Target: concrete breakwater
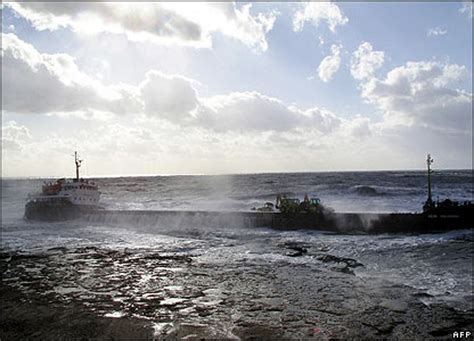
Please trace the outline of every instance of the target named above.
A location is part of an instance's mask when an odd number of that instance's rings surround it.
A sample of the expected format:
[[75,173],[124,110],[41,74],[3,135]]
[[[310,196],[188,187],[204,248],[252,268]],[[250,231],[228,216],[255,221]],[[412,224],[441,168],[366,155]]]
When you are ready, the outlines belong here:
[[263,227],[281,230],[293,230],[302,229],[332,231],[342,233],[422,233],[441,232],[458,229],[474,228],[474,215],[469,209],[461,214],[388,213],[338,213],[328,210],[316,213],[305,212],[301,213],[260,212],[252,211],[203,211],[181,210],[112,210],[81,206],[69,205],[50,205],[41,203],[27,205],[25,212],[25,217],[32,220],[57,221],[79,219],[91,222],[126,223],[137,225],[152,225],[157,224],[170,226],[219,226],[256,228]]
[[142,225],[148,225],[159,224],[171,226],[235,226],[251,228],[265,227],[281,230],[289,230],[304,229],[330,231],[344,233],[389,233],[406,232],[422,233],[439,232],[457,229],[473,228],[472,220],[457,216],[429,216],[424,214],[408,213],[379,214],[375,213],[338,213],[330,212],[322,214],[301,213],[292,215],[272,212],[240,212],[196,211],[144,210],[96,210],[81,214],[80,219],[84,219],[90,222],[127,223]]

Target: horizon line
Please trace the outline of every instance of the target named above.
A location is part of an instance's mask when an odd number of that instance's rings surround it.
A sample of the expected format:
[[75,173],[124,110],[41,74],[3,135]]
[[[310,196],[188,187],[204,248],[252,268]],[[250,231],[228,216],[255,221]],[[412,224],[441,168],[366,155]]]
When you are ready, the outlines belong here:
[[[274,171],[227,173],[202,173],[180,174],[169,173],[167,174],[131,174],[113,175],[109,174],[105,175],[90,175],[80,178],[112,178],[135,177],[167,177],[190,176],[226,176],[249,175],[281,174],[297,174],[320,173],[359,173],[368,172],[366,173],[375,172],[426,172],[426,169],[384,169],[366,170],[357,169],[353,170],[335,170],[303,171]],[[36,175],[14,176],[5,176],[2,174],[0,179],[16,179],[20,180],[27,179],[40,179],[63,178],[74,178],[70,177],[57,175]],[[472,168],[440,168],[435,170],[434,173],[438,171],[473,171],[474,169]]]

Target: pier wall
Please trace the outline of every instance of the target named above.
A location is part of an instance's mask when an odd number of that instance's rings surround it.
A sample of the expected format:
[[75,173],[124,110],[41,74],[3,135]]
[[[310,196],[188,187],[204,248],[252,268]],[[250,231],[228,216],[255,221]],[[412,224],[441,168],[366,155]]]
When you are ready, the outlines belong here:
[[277,212],[248,212],[192,211],[150,210],[114,210],[77,208],[77,206],[61,207],[38,207],[27,210],[26,218],[34,220],[56,221],[61,220],[78,219],[92,223],[123,224],[141,226],[155,226],[160,225],[170,228],[183,226],[188,227],[211,226],[222,227],[267,228],[282,230],[296,230],[301,229],[330,231],[340,233],[426,233],[441,232],[458,229],[474,228],[473,215],[459,216],[453,215],[437,216],[413,213],[395,213],[391,214],[383,213],[343,213],[325,212],[324,214],[310,213],[284,214]]
[[207,211],[167,211],[145,210],[98,210],[83,215],[81,219],[85,219],[90,222],[119,223],[142,225],[192,226],[217,226],[256,228],[264,227],[282,230],[291,230],[304,229],[330,231],[346,233],[376,233],[405,231],[420,228],[423,222],[419,215],[411,214],[403,214],[395,216],[390,214],[358,213],[332,213],[323,215],[319,214],[302,213],[291,215],[279,213],[261,212],[229,212]]

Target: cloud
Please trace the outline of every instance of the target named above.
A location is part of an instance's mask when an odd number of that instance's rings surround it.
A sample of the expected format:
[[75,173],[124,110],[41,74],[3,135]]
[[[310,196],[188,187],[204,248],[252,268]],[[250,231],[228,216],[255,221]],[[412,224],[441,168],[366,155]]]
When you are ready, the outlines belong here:
[[78,114],[85,118],[92,113],[99,115],[103,112],[119,115],[145,116],[156,119],[167,121],[180,126],[193,126],[216,131],[286,131],[303,127],[325,132],[330,132],[338,127],[341,120],[327,110],[316,108],[305,110],[286,104],[278,99],[255,92],[237,92],[205,98],[200,96],[197,90],[200,82],[180,75],[170,75],[154,70],[147,72],[145,79],[136,86],[121,83],[107,86],[100,81],[80,71],[72,57],[66,54],[52,54],[40,53],[31,45],[24,42],[12,34],[4,34],[2,48],[3,100],[3,110],[7,112],[29,114]]
[[319,44],[317,45],[322,46],[325,44],[324,38],[320,35],[318,38]]
[[343,128],[345,135],[353,138],[359,140],[361,140],[371,136],[373,134],[373,130],[371,122],[369,118],[361,116],[356,116],[356,117],[346,122]]
[[[17,113],[34,114],[74,113],[67,119],[75,124],[54,123],[56,118],[51,115],[38,115],[34,120],[42,124],[24,127],[17,124],[5,124],[3,134],[4,150],[19,150],[17,159],[9,158],[6,167],[8,174],[24,174],[33,161],[24,156],[37,153],[40,162],[46,151],[65,156],[71,148],[77,148],[94,157],[101,166],[96,173],[106,174],[114,171],[124,173],[143,172],[145,166],[147,173],[264,171],[367,167],[387,167],[380,157],[389,150],[402,154],[416,145],[417,151],[445,142],[451,148],[460,144],[464,147],[470,138],[470,118],[472,95],[454,87],[467,71],[463,66],[433,62],[412,62],[393,69],[383,77],[376,77],[373,71],[366,72],[360,80],[361,97],[383,113],[382,122],[373,123],[368,117],[360,116],[345,118],[323,108],[303,108],[255,91],[229,93],[206,97],[199,93],[201,84],[195,80],[176,74],[167,74],[151,69],[137,85],[125,84],[106,85],[99,80],[82,72],[68,54],[43,54],[11,34],[3,36],[2,59],[4,118]],[[98,124],[95,116],[90,120],[76,119],[75,112],[110,112],[108,122]],[[362,148],[366,153],[355,163],[347,161]],[[39,126],[48,126],[47,132],[39,138],[36,133]],[[47,175],[51,164],[45,164],[37,168]],[[110,161],[104,162],[101,155],[111,150]],[[418,136],[429,137],[425,142],[416,140]],[[64,161],[65,173],[70,160]]]
[[442,130],[461,131],[468,131],[472,129],[471,123],[472,107],[472,93],[457,89],[452,86],[461,80],[466,73],[466,67],[455,64],[445,64],[433,61],[420,61],[418,62],[409,62],[388,72],[384,79],[372,78],[362,84],[362,97],[375,105],[384,112],[386,124],[399,125],[420,125]]
[[474,15],[474,11],[473,2],[471,1],[463,1],[459,10],[460,13],[468,15],[468,17],[472,19]]
[[183,123],[192,119],[191,113],[196,109],[199,104],[197,91],[193,86],[193,80],[177,75],[166,75],[161,72],[153,70],[148,72],[145,80],[139,85],[141,97],[145,106],[145,113],[152,116],[163,118],[176,123]]
[[334,44],[331,47],[331,54],[325,57],[321,62],[318,68],[318,76],[323,82],[327,82],[331,80],[336,72],[339,70],[341,59],[340,53],[343,46]]
[[2,125],[2,150],[6,150],[17,151],[22,150],[24,143],[31,139],[30,133],[27,127],[18,124],[14,121],[10,121]]
[[266,39],[266,33],[272,29],[277,14],[273,12],[254,15],[250,13],[252,5],[243,5],[240,9],[233,3],[164,3],[148,2],[144,3],[102,2],[32,2],[16,3],[12,2],[6,4],[19,15],[29,20],[37,30],[56,30],[63,27],[67,27],[80,34],[97,34],[104,33],[125,34],[128,39],[135,41],[146,41],[155,43],[210,48],[212,44],[211,33],[218,32],[236,39],[257,51],[265,51],[268,46]]
[[208,127],[217,131],[286,131],[298,128],[303,128],[314,129],[321,132],[330,132],[336,129],[340,124],[341,120],[332,113],[326,110],[318,108],[313,108],[305,111],[293,106],[289,106],[280,100],[275,98],[269,97],[256,92],[245,92],[241,93],[233,93],[226,95],[216,96],[203,100],[203,105],[197,117],[200,126]]
[[275,11],[271,11],[265,14],[259,13],[255,16],[250,13],[253,4],[248,4],[242,5],[240,9],[237,8],[235,2],[218,2],[214,3],[197,3],[193,4],[187,3],[178,3],[171,5],[190,20],[196,20],[203,29],[208,35],[212,32],[220,32],[225,35],[236,39],[240,41],[257,52],[265,51],[269,48],[266,38],[266,34],[272,29],[277,17],[279,13]]
[[447,30],[439,27],[434,27],[436,28],[429,28],[427,31],[427,35],[428,37],[435,36],[445,35],[447,32]]
[[325,21],[332,32],[335,32],[337,26],[346,24],[349,20],[343,13],[335,3],[329,2],[306,2],[304,3],[300,3],[298,9],[293,16],[293,28],[295,32],[301,31],[306,23],[309,22],[316,26],[318,26],[323,21]]
[[66,54],[44,54],[39,52],[31,45],[20,40],[15,34],[2,34],[2,80],[4,84],[2,94],[3,110],[19,113],[40,113],[63,112],[92,109],[123,113],[137,110],[140,104],[135,98],[132,88],[122,84],[106,87],[97,80],[81,72],[78,68],[73,57]]
[[353,52],[351,59],[351,73],[354,78],[358,80],[366,79],[373,76],[374,72],[381,67],[384,61],[384,51],[374,51],[372,45],[368,42],[364,42],[359,45],[357,50]]

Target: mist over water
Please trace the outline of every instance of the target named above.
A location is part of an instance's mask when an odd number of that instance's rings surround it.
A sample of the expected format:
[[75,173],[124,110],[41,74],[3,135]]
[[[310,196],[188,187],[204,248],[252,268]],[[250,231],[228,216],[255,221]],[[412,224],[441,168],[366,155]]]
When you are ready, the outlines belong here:
[[[427,194],[427,184],[426,173],[410,171],[398,172],[338,172],[316,173],[284,173],[206,176],[168,176],[101,178],[94,180],[100,185],[102,206],[112,209],[179,210],[237,210],[244,211],[268,201],[275,202],[277,193],[284,193],[290,196],[302,198],[306,194],[320,198],[324,204],[341,212],[409,212],[420,211]],[[471,200],[473,193],[473,183],[472,172],[468,170],[460,171],[438,171],[433,174],[433,189],[434,199],[452,198],[459,200]],[[2,180],[4,204],[3,209],[8,213],[16,208],[9,206],[16,204],[22,206],[29,193],[40,191],[42,180]]]
[[[48,223],[23,220],[24,207],[28,194],[39,191],[43,180],[18,180],[2,179],[2,251],[39,252],[58,247],[69,249],[84,247],[95,247],[113,250],[136,250],[141,253],[151,250],[193,257],[203,264],[227,267],[244,265],[248,268],[259,265],[276,266],[296,264],[307,267],[310,272],[330,269],[333,265],[320,260],[322,255],[354,259],[364,265],[353,269],[355,276],[372,281],[386,281],[395,285],[405,285],[427,292],[426,302],[444,301],[460,310],[472,307],[472,230],[461,230],[443,234],[421,235],[339,235],[314,231],[297,231],[285,232],[268,229],[250,229],[239,226],[208,226],[200,221],[192,226],[181,226],[144,220],[95,223],[76,221]],[[174,176],[103,178],[94,180],[100,185],[102,207],[108,209],[141,210],[186,210],[247,211],[268,201],[274,202],[278,192],[302,199],[305,193],[320,198],[325,205],[344,212],[419,212],[426,197],[426,178],[424,172],[341,172],[337,173],[264,174],[208,176]],[[472,200],[472,171],[438,171],[433,176],[433,194],[441,199]],[[302,257],[288,257],[288,245],[297,245],[309,251]]]

